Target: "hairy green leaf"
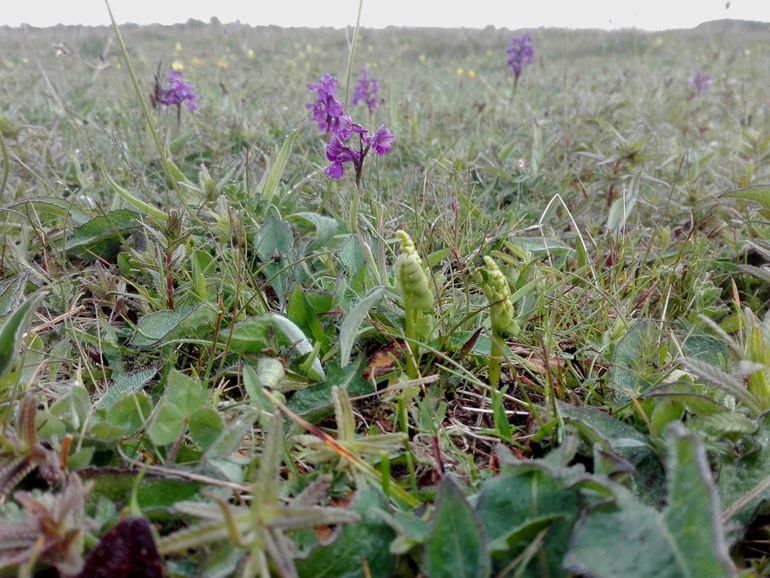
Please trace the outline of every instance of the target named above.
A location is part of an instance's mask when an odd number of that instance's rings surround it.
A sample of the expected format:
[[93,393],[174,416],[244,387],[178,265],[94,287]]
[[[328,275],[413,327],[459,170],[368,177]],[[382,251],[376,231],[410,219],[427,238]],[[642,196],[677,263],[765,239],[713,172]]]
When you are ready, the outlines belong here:
[[718,498],[711,477],[703,446],[694,434],[687,432],[680,424],[671,424],[667,436],[667,473],[668,499],[666,508],[661,512],[643,504],[630,494],[618,487],[616,503],[591,509],[577,525],[570,550],[564,564],[573,571],[599,578],[622,576],[658,578],[662,576],[682,576],[696,578],[720,578],[737,575],[736,569],[729,557],[719,516]]
[[425,568],[430,578],[482,578],[490,575],[490,561],[479,523],[467,501],[458,487],[449,477],[445,477],[440,484],[436,502],[436,507],[431,534],[425,546]]

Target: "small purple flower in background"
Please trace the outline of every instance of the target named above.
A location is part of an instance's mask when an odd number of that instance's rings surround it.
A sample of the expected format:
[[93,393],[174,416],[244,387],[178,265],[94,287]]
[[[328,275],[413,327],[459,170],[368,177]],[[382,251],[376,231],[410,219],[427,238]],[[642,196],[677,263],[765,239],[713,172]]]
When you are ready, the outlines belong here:
[[513,38],[511,47],[507,49],[508,57],[507,64],[512,70],[515,76],[515,82],[517,82],[525,66],[530,65],[534,62],[534,55],[533,40],[530,32],[526,32],[520,36]]
[[[391,131],[382,125],[371,135],[360,125],[352,122],[350,115],[346,113],[340,117],[340,128],[332,136],[326,147],[326,155],[330,163],[324,174],[333,179],[341,179],[344,175],[344,165],[349,162],[353,165],[356,177],[356,186],[360,188],[364,160],[372,148],[378,156],[386,154],[391,150],[395,137]],[[353,135],[359,135],[357,143]]]
[[335,132],[339,125],[339,119],[343,112],[343,105],[336,99],[337,79],[326,72],[318,83],[309,84],[307,88],[309,93],[315,93],[316,97],[315,101],[305,105],[307,109],[311,111],[313,120],[317,123],[319,130],[328,134]]
[[179,111],[182,103],[186,102],[188,110],[193,111],[197,109],[197,103],[199,96],[194,90],[194,86],[191,84],[182,80],[182,75],[180,71],[171,70],[168,75],[169,88],[163,88],[160,92],[159,103],[167,107],[176,105]]
[[714,82],[713,78],[709,75],[698,69],[694,75],[689,79],[689,83],[695,88],[697,95],[701,95],[708,91],[710,87]]
[[370,112],[373,112],[377,107],[379,103],[378,95],[379,91],[379,81],[375,78],[371,76],[369,71],[365,69],[360,76],[353,96],[351,105],[354,106],[363,101],[367,106]]

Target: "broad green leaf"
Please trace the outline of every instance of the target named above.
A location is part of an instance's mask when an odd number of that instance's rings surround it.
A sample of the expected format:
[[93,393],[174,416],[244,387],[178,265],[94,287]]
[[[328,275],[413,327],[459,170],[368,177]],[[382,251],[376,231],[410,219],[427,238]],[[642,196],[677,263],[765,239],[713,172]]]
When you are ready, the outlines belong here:
[[217,440],[224,430],[224,422],[221,416],[215,409],[208,407],[203,407],[194,412],[190,418],[188,426],[192,440],[197,444],[204,449],[208,448]]
[[50,408],[50,413],[66,422],[75,430],[79,430],[88,417],[91,409],[90,397],[88,391],[81,385],[72,385]]
[[619,233],[624,230],[626,222],[632,211],[638,198],[639,184],[642,172],[637,172],[632,179],[630,184],[627,189],[624,187],[620,197],[615,200],[610,208],[606,226],[609,231],[615,233]]
[[296,566],[299,576],[305,578],[386,578],[392,575],[396,559],[388,550],[389,545],[395,537],[395,533],[378,514],[378,510],[387,510],[388,506],[387,501],[380,491],[370,486],[365,486],[358,491],[351,502],[350,509],[361,516],[361,522],[344,526],[331,544],[317,547],[304,559],[296,560]]
[[[290,345],[295,351],[301,355],[306,355],[313,352],[313,346],[299,327],[289,319],[276,313],[267,313],[261,316],[261,317],[282,335],[286,343]],[[317,357],[313,362],[311,368],[313,373],[312,377],[323,380],[325,379],[325,373],[320,361]]]
[[721,196],[757,202],[765,209],[770,209],[770,185],[766,184],[761,184],[724,192]]
[[40,217],[48,217],[70,221],[77,225],[81,225],[85,223],[89,220],[90,216],[72,203],[71,199],[66,199],[58,197],[33,197],[31,198],[26,198],[3,205],[4,209],[14,209],[24,213],[33,212]]
[[759,506],[763,501],[770,499],[770,486],[766,483],[770,478],[770,414],[765,414],[761,419],[759,428],[754,437],[754,445],[745,456],[733,455],[724,456],[719,472],[718,488],[724,511],[729,513],[729,521],[740,523],[742,527],[746,527],[753,517]]
[[255,414],[248,414],[227,424],[224,430],[219,436],[214,443],[210,445],[205,454],[203,460],[211,460],[219,458],[228,458],[238,449],[245,435],[251,428],[252,424],[256,418]]
[[150,422],[146,430],[150,439],[154,445],[161,446],[170,444],[177,440],[182,434],[184,427],[184,417],[180,409],[176,406],[170,403],[162,402],[156,409]]
[[641,503],[632,495],[617,487],[615,504],[600,506],[588,512],[576,527],[569,553],[565,559],[565,566],[575,572],[598,578],[622,576],[633,576],[637,578],[658,578],[662,576],[679,576],[695,578],[721,578],[738,575],[729,557],[719,516],[719,505],[703,446],[694,434],[688,432],[679,424],[673,424],[666,432],[668,501],[662,513]]
[[96,409],[95,416],[89,423],[89,434],[96,439],[103,442],[109,442],[132,434],[140,429],[151,415],[152,405],[147,395],[140,391],[131,394],[127,394],[114,402],[108,407]]
[[348,394],[351,398],[372,393],[374,389],[371,383],[363,379],[361,375],[366,360],[362,359],[357,363],[349,365],[344,369],[332,364],[328,365],[328,376],[325,382],[314,385],[295,392],[287,403],[289,409],[311,422],[316,423],[332,414],[334,410],[332,392],[334,386],[347,389]]
[[[282,315],[275,313],[266,313],[258,317],[251,317],[237,322],[228,336],[230,347],[236,351],[244,351],[259,353],[265,350],[270,343],[271,333],[277,333],[284,345],[290,346],[292,350],[300,355],[306,355],[313,352],[313,346],[300,328],[293,322]],[[309,377],[324,379],[324,371],[320,361],[317,357],[310,368],[315,375]]]
[[106,467],[102,468],[92,468],[78,472],[81,477],[85,481],[93,482],[94,486],[89,495],[89,500],[94,500],[102,496],[113,502],[122,504],[127,502],[134,488],[137,487],[137,499],[139,507],[146,513],[169,510],[179,501],[194,498],[203,485],[199,482],[175,478],[166,479],[150,474],[145,474],[140,485],[136,485],[137,472],[132,470]]
[[29,326],[32,314],[43,297],[43,294],[39,293],[29,297],[18,309],[7,318],[0,329],[0,377],[10,372],[15,362],[19,350],[22,346],[23,337]]
[[275,193],[286,168],[291,151],[294,142],[300,132],[300,128],[298,127],[288,135],[272,162],[263,190],[261,191],[263,201],[271,201]]
[[160,209],[140,199],[119,185],[113,180],[108,171],[103,169],[101,173],[114,192],[120,196],[136,209],[148,215],[161,222],[166,222],[168,218],[167,213]]
[[20,274],[8,280],[4,281],[0,285],[0,318],[4,317],[14,311],[25,299],[24,291],[29,279],[29,274]]
[[342,323],[340,329],[340,343],[341,365],[343,368],[347,366],[350,360],[351,352],[361,324],[371,308],[382,298],[386,291],[385,287],[377,287],[357,303],[348,313]]
[[430,578],[482,578],[490,575],[490,561],[479,523],[467,501],[460,490],[450,477],[444,477],[439,487],[436,503],[431,534],[425,545],[425,568]]
[[617,344],[613,353],[607,384],[613,393],[614,399],[617,403],[625,403],[630,400],[638,397],[649,388],[659,382],[663,377],[657,367],[659,359],[662,335],[657,323],[652,321],[640,320],[623,336]]
[[610,450],[634,466],[633,476],[635,491],[651,503],[659,503],[662,497],[663,483],[663,468],[653,444],[647,436],[628,424],[596,408],[585,406],[576,406],[559,402],[559,410],[565,422],[576,429],[581,438],[587,442],[589,455],[591,455],[594,444],[600,443],[605,449]]
[[271,325],[267,319],[259,317],[249,317],[235,323],[228,331],[228,343],[231,349],[238,352],[262,352],[269,347],[271,342],[270,329]]
[[211,312],[204,304],[200,303],[192,306],[184,307],[174,310],[166,310],[154,312],[144,316],[138,321],[135,332],[131,339],[130,344],[135,347],[145,348],[154,347],[166,340],[188,331],[192,333],[207,325],[211,317]]
[[286,274],[284,270],[291,259],[291,252],[294,242],[293,232],[288,224],[275,215],[271,215],[265,222],[254,237],[254,243],[257,254],[264,264],[262,269],[266,278],[278,294],[282,296],[285,284]]
[[121,239],[126,236],[132,231],[140,227],[139,214],[133,211],[121,209],[94,218],[75,229],[73,233],[66,241],[64,246],[68,255],[90,261],[98,259],[113,261],[120,247]]
[[[309,301],[305,292],[298,282],[293,290],[288,302],[287,313],[288,318],[304,331],[305,335],[311,335],[315,341],[321,343],[322,351],[329,350],[329,341],[321,324],[318,314]],[[324,313],[328,311],[328,308],[322,311]]]
[[493,557],[496,552],[506,552],[522,543],[530,543],[543,530],[547,528],[554,522],[563,519],[563,515],[557,513],[529,519],[519,526],[514,527],[507,533],[500,536],[489,543],[488,548]]
[[[495,569],[499,571],[522,554],[533,537],[523,529],[529,525],[543,523],[543,517],[548,517],[547,530],[543,541],[542,554],[524,568],[518,568],[522,575],[533,578],[548,575],[555,578],[566,575],[562,569],[562,560],[567,551],[572,526],[577,517],[583,502],[578,489],[567,484],[577,473],[570,473],[570,478],[564,479],[547,463],[539,462],[524,462],[512,468],[508,467],[498,476],[488,480],[483,484],[476,500],[475,513],[480,523],[487,545],[496,549]],[[503,548],[510,543],[507,553]]]
[[302,223],[310,224],[316,230],[316,239],[314,243],[315,246],[321,245],[331,237],[340,231],[342,228],[340,224],[336,219],[313,212],[299,212],[288,216],[288,219]]
[[173,368],[169,373],[164,394],[162,400],[178,408],[182,416],[186,418],[190,417],[207,399],[208,393],[197,378],[189,376]]

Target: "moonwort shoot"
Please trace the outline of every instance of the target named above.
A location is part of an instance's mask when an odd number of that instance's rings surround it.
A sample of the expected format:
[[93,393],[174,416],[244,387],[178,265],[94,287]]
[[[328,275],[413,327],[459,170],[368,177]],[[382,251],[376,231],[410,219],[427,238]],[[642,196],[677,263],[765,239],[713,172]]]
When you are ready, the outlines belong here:
[[491,345],[489,363],[489,382],[491,386],[496,388],[499,384],[501,373],[501,366],[500,361],[503,355],[503,341],[506,334],[515,335],[519,330],[514,318],[514,309],[511,299],[511,293],[508,281],[494,260],[488,256],[484,256],[485,265],[476,272],[475,277],[489,302],[490,318],[492,329]]

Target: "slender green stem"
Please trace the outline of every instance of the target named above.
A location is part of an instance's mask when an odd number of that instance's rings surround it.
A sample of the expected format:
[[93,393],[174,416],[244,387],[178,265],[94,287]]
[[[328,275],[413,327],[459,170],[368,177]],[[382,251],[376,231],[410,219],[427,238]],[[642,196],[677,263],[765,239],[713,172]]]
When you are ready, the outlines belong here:
[[497,332],[493,330],[491,339],[490,356],[488,365],[489,379],[490,386],[496,389],[498,388],[501,376],[501,359],[503,355],[503,350],[501,346],[501,336],[497,334]]
[[512,104],[514,100],[517,88],[519,78],[518,76],[514,76],[514,80],[510,97],[509,104]]
[[8,152],[5,141],[3,137],[2,132],[0,132],[0,148],[2,152],[3,164],[3,171],[2,178],[0,181],[0,200],[2,197],[8,180],[10,169],[10,164]]
[[346,110],[349,105],[349,97],[352,71],[353,59],[358,39],[363,2],[363,0],[359,0],[359,4],[357,14],[356,23],[350,48],[348,59],[346,80],[345,97],[344,104]]
[[349,208],[348,221],[349,232],[355,234],[358,229],[358,222],[360,203],[360,187],[357,180],[355,189],[352,194]]
[[410,379],[416,379],[418,375],[418,361],[417,330],[418,321],[417,317],[420,313],[411,306],[408,299],[405,299],[405,334],[410,346],[410,355],[407,356],[407,374]]
[[187,206],[182,195],[178,180],[179,169],[172,166],[167,157],[165,149],[161,142],[159,135],[153,121],[153,119],[136,74],[125,43],[110,6],[109,0],[105,0],[110,19],[134,89],[141,106],[144,117],[159,155],[162,165],[173,188],[181,204],[189,215],[199,224],[203,225],[198,216]]
[[397,405],[398,418],[400,430],[407,436],[405,439],[405,447],[406,451],[405,456],[406,460],[406,464],[410,482],[410,488],[414,494],[418,494],[418,489],[411,446],[408,434],[409,434],[408,407],[411,403],[412,399],[412,394],[409,390],[409,388],[405,388],[401,393]]

